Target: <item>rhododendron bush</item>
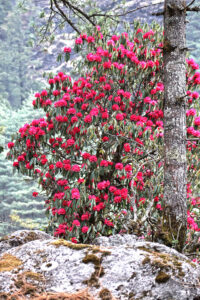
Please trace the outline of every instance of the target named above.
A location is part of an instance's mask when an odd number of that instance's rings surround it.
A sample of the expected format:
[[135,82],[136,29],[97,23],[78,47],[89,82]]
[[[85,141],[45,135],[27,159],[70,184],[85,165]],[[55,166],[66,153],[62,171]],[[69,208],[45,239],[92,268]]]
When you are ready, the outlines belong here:
[[[152,233],[151,219],[159,223],[162,218],[163,200],[163,106],[164,89],[162,69],[163,65],[162,46],[163,34],[159,26],[154,24],[150,30],[147,25],[141,26],[137,23],[133,32],[126,32],[108,38],[98,25],[91,35],[82,34],[75,40],[75,51],[85,50],[85,59],[82,64],[83,76],[74,81],[67,75],[60,72],[54,78],[50,78],[48,88],[36,94],[33,103],[34,109],[41,108],[45,111],[44,117],[23,126],[8,145],[9,149],[8,158],[14,161],[13,166],[21,173],[31,176],[38,181],[42,191],[46,193],[46,212],[49,219],[49,228],[53,231],[55,236],[63,237],[74,242],[87,242],[99,235],[108,235],[126,231],[126,222],[131,219],[139,227],[141,235],[147,236]],[[198,183],[199,169],[198,145],[200,120],[199,111],[199,95],[195,90],[200,86],[200,73],[196,71],[199,66],[190,58],[187,62],[187,95],[185,102],[187,106],[187,118],[188,182],[187,186],[188,218],[188,240],[192,240],[195,232],[200,230],[198,217],[200,200],[198,194],[200,187]],[[63,53],[67,61],[70,57],[71,48],[65,47]],[[36,191],[33,196],[38,196]]]

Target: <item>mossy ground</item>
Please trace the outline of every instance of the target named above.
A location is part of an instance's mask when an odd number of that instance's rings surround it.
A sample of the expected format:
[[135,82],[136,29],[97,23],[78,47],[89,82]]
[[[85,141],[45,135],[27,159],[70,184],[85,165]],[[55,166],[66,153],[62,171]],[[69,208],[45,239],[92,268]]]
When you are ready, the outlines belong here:
[[157,275],[155,279],[156,282],[159,283],[165,283],[169,280],[171,276],[168,274],[164,272],[160,271]]

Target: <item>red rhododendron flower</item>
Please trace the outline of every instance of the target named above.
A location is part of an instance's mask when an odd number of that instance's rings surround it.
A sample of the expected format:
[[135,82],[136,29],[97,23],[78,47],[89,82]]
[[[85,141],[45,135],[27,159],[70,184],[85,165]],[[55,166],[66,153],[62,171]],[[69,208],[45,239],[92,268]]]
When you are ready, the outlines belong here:
[[89,161],[92,162],[97,162],[97,157],[95,155],[91,155],[89,158]]
[[63,51],[66,53],[71,53],[71,48],[69,47],[64,47]]
[[105,219],[104,222],[104,224],[110,227],[114,227],[114,224],[110,221],[107,219]]
[[124,119],[124,118],[123,114],[117,114],[116,116],[116,120],[120,121]]
[[125,153],[126,152],[130,152],[131,150],[130,144],[129,143],[125,143],[124,146]]
[[127,172],[131,172],[132,168],[132,166],[128,164],[125,166],[125,171]]
[[103,160],[100,162],[100,166],[105,167],[107,167],[109,165],[108,162],[109,161]]
[[80,193],[78,189],[77,188],[73,188],[71,191],[71,195],[72,199],[78,199],[76,200],[80,199]]
[[57,214],[60,215],[65,215],[66,214],[66,210],[64,208],[60,208],[57,210]]
[[110,63],[112,62],[108,61],[103,63],[103,68],[106,69],[110,69],[112,64]]
[[73,165],[71,169],[73,172],[80,172],[80,168],[79,165]]
[[13,142],[9,142],[8,144],[8,148],[11,149],[14,147],[14,143]]
[[88,153],[83,153],[82,156],[85,160],[86,159],[90,158],[91,155]]
[[58,168],[62,168],[63,167],[63,163],[61,161],[57,161],[59,162],[56,162],[56,167]]
[[74,220],[72,224],[78,227],[80,227],[80,222],[78,220]]
[[122,168],[124,167],[122,163],[119,163],[115,164],[115,169],[120,170],[124,169]]
[[92,118],[91,115],[87,115],[84,119],[84,122],[87,123],[91,123],[92,122]]
[[89,228],[87,226],[83,226],[81,230],[83,233],[87,233],[87,232]]
[[82,37],[81,39],[80,37],[76,39],[75,42],[77,44],[82,44],[83,42]]

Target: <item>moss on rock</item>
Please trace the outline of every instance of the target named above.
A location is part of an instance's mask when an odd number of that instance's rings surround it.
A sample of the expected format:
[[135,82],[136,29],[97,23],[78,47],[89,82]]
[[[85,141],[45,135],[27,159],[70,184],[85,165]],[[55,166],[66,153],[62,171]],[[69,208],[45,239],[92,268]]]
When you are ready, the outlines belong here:
[[56,247],[65,246],[71,249],[78,250],[86,249],[87,248],[91,247],[91,245],[85,244],[77,244],[67,241],[63,239],[59,239],[51,243],[51,245],[55,245]]
[[24,263],[21,260],[14,256],[8,253],[5,253],[0,259],[0,272],[3,272],[10,271],[18,267]]
[[103,288],[99,293],[99,297],[103,300],[112,300],[113,298],[111,293],[107,288]]
[[162,283],[166,283],[170,278],[170,275],[162,271],[160,271],[157,276],[156,275],[155,281],[160,284]]

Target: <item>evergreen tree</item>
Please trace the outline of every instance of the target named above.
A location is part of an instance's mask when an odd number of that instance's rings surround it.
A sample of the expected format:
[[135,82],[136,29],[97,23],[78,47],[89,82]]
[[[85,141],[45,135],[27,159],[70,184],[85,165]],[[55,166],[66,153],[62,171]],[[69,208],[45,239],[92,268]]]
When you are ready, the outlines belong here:
[[[10,103],[12,107],[19,107],[27,97],[29,95],[30,89],[38,89],[40,86],[30,74],[30,64],[32,54],[31,49],[28,45],[28,38],[30,34],[30,26],[25,30],[23,22],[24,22],[23,17],[19,17],[19,12],[16,6],[15,1],[9,0],[0,4],[0,93],[3,99],[7,99]],[[27,19],[27,24],[29,22]]]
[[[0,225],[0,236],[16,230],[24,228],[41,228],[41,225],[45,225],[46,220],[44,217],[44,209],[43,211],[44,201],[43,197],[33,198],[32,193],[37,187],[37,185],[25,177],[21,177],[17,174],[13,174],[12,165],[6,158],[6,150],[0,154],[0,174],[1,178],[0,185],[0,200],[1,204]],[[32,108],[31,100],[29,99],[23,103],[22,107],[18,110],[12,110],[9,108],[9,104],[5,99],[0,105],[0,128],[4,128],[4,133],[2,139],[2,146],[5,147],[5,145],[10,139],[12,134],[20,127],[34,118],[38,118],[40,115],[40,111],[33,111]]]

